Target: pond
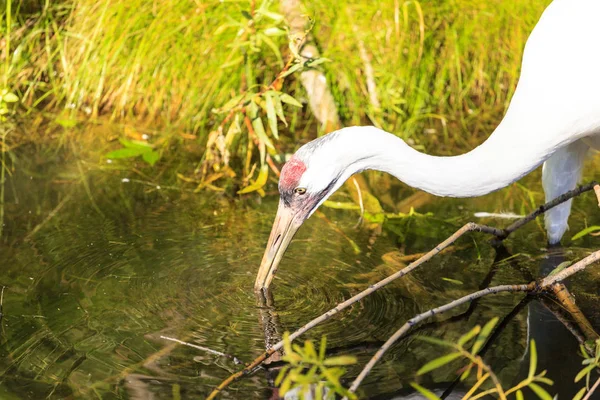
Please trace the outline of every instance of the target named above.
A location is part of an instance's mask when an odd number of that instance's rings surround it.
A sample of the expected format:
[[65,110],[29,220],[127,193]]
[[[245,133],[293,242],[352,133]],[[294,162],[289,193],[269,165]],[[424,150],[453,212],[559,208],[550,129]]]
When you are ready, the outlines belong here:
[[[277,205],[277,196],[233,198],[210,192],[193,193],[159,185],[128,171],[102,169],[75,156],[44,155],[32,150],[21,150],[17,167],[6,183],[4,231],[0,241],[0,286],[4,286],[0,338],[0,399],[80,398],[125,399],[204,398],[216,384],[241,367],[230,360],[165,340],[161,336],[173,337],[250,361],[265,348],[265,332],[274,341],[285,331],[291,331],[400,268],[408,255],[428,251],[480,211],[525,213],[533,208],[530,200],[541,201],[539,172],[505,190],[477,199],[431,198],[416,210],[423,214],[389,219],[383,227],[357,228],[358,212],[322,208],[322,216],[314,215],[302,228],[286,254],[272,286],[273,298],[269,307],[258,305],[252,288]],[[397,281],[305,335],[316,340],[326,333],[330,353],[357,355],[359,363],[349,369],[347,379],[354,377],[377,349],[407,318],[490,284],[525,283],[548,272],[565,260],[578,260],[600,246],[600,238],[589,235],[572,242],[570,238],[587,225],[600,225],[600,215],[595,197],[588,193],[576,199],[564,248],[547,249],[541,220],[530,224],[505,241],[507,255],[493,249],[485,235],[474,233],[460,240],[452,251],[438,256],[412,274]],[[409,384],[414,381],[439,392],[454,384],[457,368],[445,368],[417,379],[414,371],[440,354],[440,348],[417,339],[423,335],[454,341],[472,327],[499,316],[502,326],[484,357],[507,386],[528,374],[528,340],[536,339],[540,367],[556,382],[550,391],[568,399],[581,387],[572,383],[581,363],[576,336],[564,326],[575,324],[564,311],[557,320],[555,303],[516,294],[504,294],[486,298],[422,326],[412,335],[394,346],[362,385],[361,397],[376,399],[407,398],[413,391]],[[600,330],[600,269],[592,267],[567,282],[592,327]],[[278,371],[273,367],[235,383],[221,398],[234,399],[277,398],[270,381]],[[368,177],[380,193],[392,193],[392,201],[399,202],[416,192],[378,173]],[[475,221],[503,227],[511,221],[486,218]],[[465,392],[458,384],[456,393]]]

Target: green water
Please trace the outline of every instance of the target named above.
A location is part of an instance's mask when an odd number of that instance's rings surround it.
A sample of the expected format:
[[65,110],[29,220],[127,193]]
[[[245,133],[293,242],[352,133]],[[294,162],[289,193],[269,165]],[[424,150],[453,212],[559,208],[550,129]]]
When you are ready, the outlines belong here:
[[[382,262],[382,256],[394,251],[410,254],[427,251],[469,220],[476,211],[509,211],[519,213],[531,209],[527,193],[517,186],[476,200],[437,199],[417,209],[433,216],[402,218],[386,224],[381,232],[356,228],[357,212],[322,209],[330,222],[314,215],[303,227],[285,257],[273,286],[273,305],[265,307],[258,305],[251,289],[277,204],[277,196],[236,198],[205,192],[195,194],[163,186],[127,171],[98,170],[97,165],[66,157],[44,156],[23,150],[13,175],[6,181],[4,233],[0,241],[0,285],[5,286],[0,335],[0,399],[82,398],[127,399],[203,398],[218,383],[240,367],[230,360],[160,339],[160,335],[175,337],[250,361],[264,349],[266,331],[275,340],[283,331],[295,329],[399,267]],[[574,242],[566,240],[566,247],[550,258],[540,224],[532,223],[505,242],[512,258],[494,263],[499,257],[484,235],[474,233],[459,241],[457,250],[435,258],[421,269],[378,292],[306,335],[313,339],[327,333],[330,352],[357,355],[359,363],[346,374],[350,380],[384,341],[412,315],[479,289],[482,284],[524,283],[566,260],[577,260],[600,246],[600,238],[589,236]],[[452,340],[497,315],[505,322],[484,356],[507,386],[528,372],[527,337],[537,340],[540,365],[557,384],[549,391],[568,398],[579,386],[571,383],[580,365],[577,339],[537,299],[522,304],[523,296],[508,294],[488,298],[423,326],[413,335],[394,346],[362,386],[362,396],[376,399],[399,398],[412,392],[410,385],[418,368],[441,353],[439,348],[415,339],[422,334]],[[594,266],[568,282],[579,305],[595,329],[600,329],[600,270]],[[259,372],[233,385],[222,398],[243,399],[275,398],[269,382],[276,370]],[[576,200],[568,239],[586,225],[600,224],[600,217],[594,196],[587,194]],[[428,388],[444,390],[455,380],[457,369],[447,368],[417,379]],[[383,186],[398,201],[414,192],[396,182],[392,187]],[[522,184],[537,192],[541,191],[538,172]],[[345,233],[362,251],[358,254],[334,227]],[[503,227],[509,222],[486,219],[478,221]]]

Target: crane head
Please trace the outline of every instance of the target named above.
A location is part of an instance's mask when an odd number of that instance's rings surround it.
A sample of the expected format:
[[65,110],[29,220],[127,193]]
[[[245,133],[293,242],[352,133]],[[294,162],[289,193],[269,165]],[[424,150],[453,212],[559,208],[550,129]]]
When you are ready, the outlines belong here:
[[281,259],[293,237],[303,223],[338,186],[339,174],[332,163],[322,162],[319,157],[313,157],[315,148],[305,145],[282,167],[279,184],[280,199],[277,212],[261,264],[255,282],[255,291],[267,290],[270,285]]

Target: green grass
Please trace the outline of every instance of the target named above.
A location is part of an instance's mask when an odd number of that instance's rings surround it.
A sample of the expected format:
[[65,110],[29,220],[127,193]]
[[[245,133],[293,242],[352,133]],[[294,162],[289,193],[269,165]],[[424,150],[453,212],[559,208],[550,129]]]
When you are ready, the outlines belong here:
[[[11,34],[7,32],[6,9],[2,11],[2,37],[11,39],[10,54],[0,53],[5,66],[4,83],[21,98],[23,111],[39,110],[68,113],[69,117],[82,119],[104,117],[148,127],[170,126],[197,135],[202,145],[210,132],[225,116],[211,111],[256,84],[269,84],[281,69],[288,52],[286,36],[272,37],[272,45],[253,42],[257,50],[250,51],[253,34],[245,35],[239,27],[226,25],[245,21],[243,14],[253,7],[249,1],[175,1],[115,0],[100,2],[94,0],[38,1],[13,1]],[[425,147],[440,146],[445,152],[468,147],[489,133],[480,124],[495,124],[507,105],[518,78],[522,50],[527,36],[549,0],[496,0],[484,2],[473,0],[450,0],[345,2],[318,0],[306,3],[306,13],[315,19],[313,34],[324,56],[332,61],[320,66],[328,77],[345,125],[373,123]],[[357,49],[361,39],[370,57],[381,108],[376,109],[369,102],[364,73],[365,67]],[[284,130],[281,135],[296,143],[294,130],[316,127],[307,108],[301,111],[290,110],[293,129]],[[299,98],[304,95],[299,82],[292,76],[281,89]],[[270,10],[277,11],[278,2],[265,2]],[[246,148],[242,145],[238,151],[245,155]]]

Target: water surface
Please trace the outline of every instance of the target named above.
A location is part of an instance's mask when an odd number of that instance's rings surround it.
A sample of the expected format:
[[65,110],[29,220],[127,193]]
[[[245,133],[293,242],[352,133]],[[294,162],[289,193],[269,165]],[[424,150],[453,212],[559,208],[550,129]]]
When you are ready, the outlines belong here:
[[[395,256],[426,252],[470,219],[475,211],[507,211],[521,213],[532,209],[526,186],[536,193],[532,199],[540,201],[539,171],[519,185],[476,200],[434,199],[417,209],[431,216],[399,218],[387,223],[381,231],[355,227],[359,215],[352,211],[324,209],[327,220],[314,215],[303,227],[284,258],[273,288],[273,304],[266,308],[258,304],[251,290],[278,201],[276,197],[235,199],[209,192],[193,193],[159,186],[130,172],[99,169],[96,164],[69,157],[46,156],[23,149],[15,171],[6,184],[5,225],[0,244],[0,285],[5,286],[0,335],[0,399],[80,398],[125,399],[202,398],[223,379],[239,368],[231,360],[165,341],[160,336],[171,336],[227,353],[249,362],[265,348],[265,330],[273,339],[286,330],[291,331],[402,266],[391,261]],[[548,272],[563,261],[579,259],[600,246],[600,238],[589,236],[571,243],[550,257],[539,221],[518,232],[505,243],[511,259],[503,261],[484,235],[472,234],[460,241],[455,251],[439,256],[412,274],[378,292],[306,335],[316,339],[326,333],[331,353],[356,354],[360,363],[347,376],[353,378],[381,344],[411,316],[466,294],[487,284],[522,283]],[[412,392],[408,383],[416,380],[430,388],[445,390],[456,378],[456,368],[447,368],[417,379],[415,370],[441,353],[439,348],[416,339],[421,334],[454,341],[473,326],[497,316],[506,322],[484,356],[507,386],[527,374],[527,340],[536,338],[541,366],[557,383],[552,391],[567,399],[579,387],[571,383],[580,365],[577,338],[536,298],[527,304],[521,295],[508,294],[485,298],[470,308],[465,307],[420,328],[416,334],[396,344],[363,385],[362,396],[377,399],[400,398]],[[568,284],[594,329],[600,329],[600,270],[595,266],[572,279]],[[260,372],[234,385],[222,398],[274,398],[268,378],[277,372]],[[568,238],[588,225],[600,224],[595,198],[589,193],[576,200]],[[371,174],[372,186],[397,202],[414,193],[403,185]],[[478,222],[503,226],[508,222],[486,219]],[[353,240],[361,251],[358,255],[347,240]]]

